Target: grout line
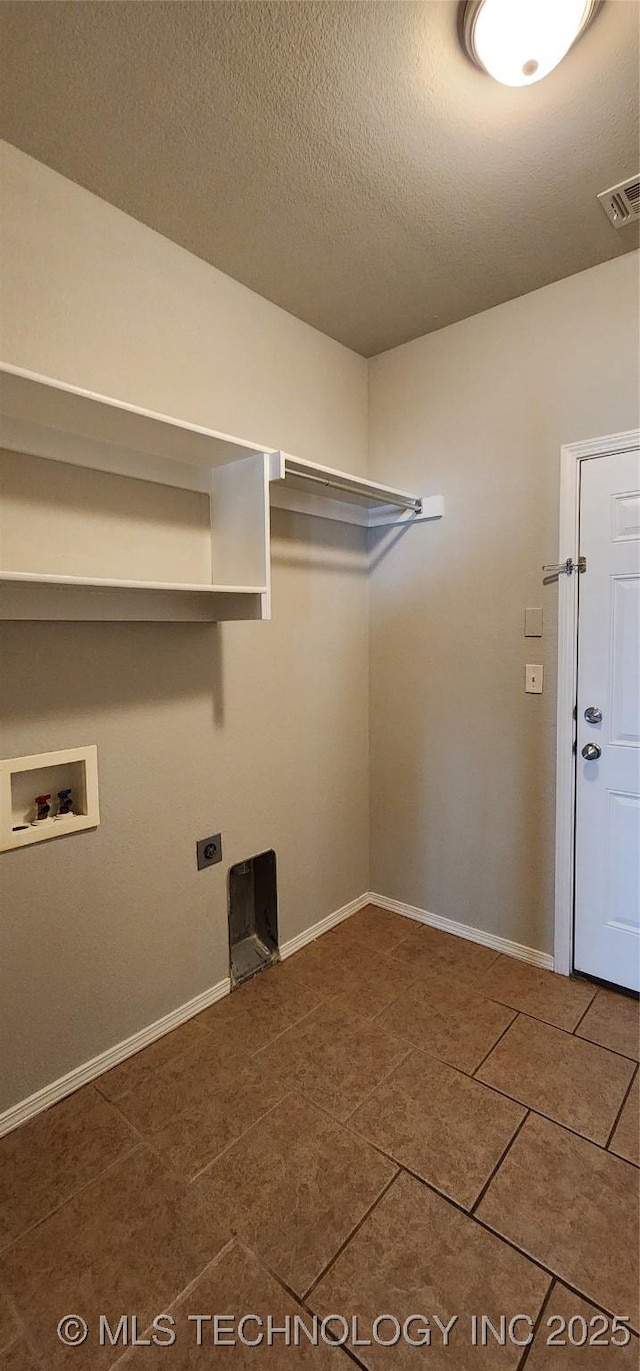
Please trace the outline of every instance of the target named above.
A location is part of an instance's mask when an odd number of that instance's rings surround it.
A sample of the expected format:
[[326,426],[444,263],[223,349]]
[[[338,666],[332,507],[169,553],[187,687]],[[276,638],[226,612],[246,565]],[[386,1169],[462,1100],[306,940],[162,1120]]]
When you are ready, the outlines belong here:
[[469,1211],[471,1216],[475,1218],[475,1211],[481,1202],[503,1163],[512,1146],[515,1142],[529,1117],[530,1111],[524,1105],[526,1112],[522,1118],[481,1189]]
[[305,1302],[332,1268],[342,1253],[347,1247],[393,1185],[400,1173],[396,1163],[396,1169],[392,1177],[385,1184],[359,1221],[341,1244],[323,1269],[304,1292]]
[[[386,1026],[380,1023],[382,1016],[402,999],[408,992],[416,988],[417,983],[408,977],[407,982],[395,993],[389,999],[385,1000],[384,1004],[372,1014],[365,1017],[364,1021],[371,1025],[381,1026],[392,1038],[394,1035]],[[396,965],[391,969],[396,970]]]
[[500,935],[448,918],[378,893],[369,892],[378,903],[378,907],[404,916],[421,926],[445,933],[469,943],[477,944],[497,956],[505,956],[525,963],[540,970],[554,970],[554,959],[552,954],[524,946]]
[[[493,1084],[474,1077],[468,1077],[481,1085],[513,1103],[515,1103],[528,1110],[530,1114],[541,1118],[557,1127],[603,1151],[608,1152],[608,1143],[601,1143],[588,1136],[569,1124],[543,1112],[540,1108],[526,1103]],[[623,1158],[617,1158],[634,1166],[640,1165]],[[625,1100],[629,1091],[630,1085],[625,1091]],[[616,1158],[618,1154],[610,1153],[608,1153]],[[634,1075],[632,1076],[631,1085],[633,1084]]]
[[252,1121],[238,1136],[233,1139],[218,1153],[207,1161],[205,1165],[188,1177],[183,1177],[190,1184],[200,1179],[224,1156],[275,1111],[286,1100],[296,1093],[295,1088],[285,1091],[272,1106]]
[[[438,1186],[435,1182],[427,1180],[418,1172],[413,1170],[409,1164],[404,1162],[395,1154],[386,1150],[380,1143],[375,1141],[371,1136],[357,1129],[352,1122],[353,1114],[346,1120],[340,1123],[332,1115],[328,1115],[334,1122],[338,1122],[354,1139],[365,1143],[392,1164],[398,1167],[433,1191],[469,1217],[475,1217],[473,1212],[475,1205],[479,1203],[490,1182],[495,1176],[517,1134],[523,1126],[529,1114],[535,1112],[506,1096],[502,1096],[526,1111],[517,1125],[513,1135],[507,1144],[499,1160],[494,1167],[486,1183],[483,1183],[482,1191],[470,1208],[458,1201],[448,1192]],[[494,1089],[478,1082],[478,1084],[490,1092]],[[322,1106],[315,1106],[326,1113]],[[457,1072],[457,1068],[447,1068]],[[407,1061],[405,1056],[403,1062]]]
[[579,983],[594,989],[596,994],[601,990],[613,992],[638,1003],[639,992],[632,988],[595,976],[595,974],[574,970],[571,974],[571,978],[578,981]]
[[[104,1102],[111,1105],[116,1105],[118,1101],[111,1098],[104,1093],[100,1083],[107,1077],[129,1062],[133,1063],[137,1057],[148,1051],[158,1043],[168,1040],[186,1024],[197,1023],[199,1018],[208,1010],[201,1011],[190,1020],[186,1020],[146,1046],[114,1066],[107,1069],[87,1083],[87,1087],[78,1088],[92,1088],[97,1091]],[[118,1099],[123,1099],[155,1076],[157,1072],[167,1066],[177,1062],[182,1057],[193,1049],[205,1043],[212,1031],[206,1024],[202,1024],[203,1036],[198,1038],[182,1047],[172,1056],[152,1067],[144,1077],[130,1088],[122,1092]],[[214,1008],[215,1004],[207,1007]]]
[[341,1002],[338,1007],[342,1008],[346,1015],[354,1018],[354,1031],[369,1024],[373,1021],[360,1014],[344,1001],[344,990],[333,990],[325,996],[305,1015],[288,1026],[274,1037],[250,1054],[250,1060],[254,1062],[270,1050],[287,1035],[307,1024],[308,1020],[330,1007],[336,999]]
[[457,1211],[481,1226],[486,1227],[469,1209],[447,1192],[439,1188],[434,1182],[427,1180],[407,1164],[399,1163],[396,1159],[390,1158],[399,1166],[400,1170],[443,1200]]
[[367,1141],[363,1136],[359,1134],[353,1129],[348,1127],[346,1122],[337,1119],[335,1115],[330,1112],[326,1106],[317,1102],[303,1084],[299,1084],[291,1093],[298,1093],[312,1109],[320,1113],[335,1126],[346,1132],[352,1137],[360,1142]]
[[[474,1214],[472,1218],[485,1231],[496,1237],[521,1256],[551,1277],[565,1286],[572,1294],[585,1301],[609,1316],[614,1317],[616,1312],[614,1308],[608,1309],[591,1294],[574,1286],[560,1273],[547,1265],[525,1248],[520,1248],[515,1242]],[[635,1334],[635,1329],[630,1327],[630,1331]]]
[[[295,1303],[313,1318],[320,1317],[314,1309],[307,1303],[306,1296],[299,1295],[257,1249],[253,1248],[245,1239],[236,1236],[235,1241],[239,1247],[248,1253],[251,1257],[284,1291]],[[347,1345],[335,1343],[359,1366],[363,1365],[355,1356]]]
[[408,1164],[401,1161],[394,1155],[385,1151],[382,1146],[361,1134],[353,1134],[353,1136],[361,1140],[365,1140],[372,1149],[399,1169],[400,1173],[404,1173],[424,1186],[468,1218],[476,1219],[471,1210],[434,1182],[426,1179],[419,1173],[411,1168]]
[[[394,1184],[400,1174],[405,1173],[449,1204],[490,1235],[496,1238],[549,1277],[549,1285],[534,1326],[534,1339],[540,1327],[551,1297],[557,1285],[561,1284],[572,1294],[603,1313],[611,1315],[609,1311],[590,1295],[572,1285],[563,1277],[501,1234],[492,1229],[475,1215],[408,1168],[399,1163],[399,1169],[324,1269],[303,1295],[298,1295],[269,1263],[243,1239],[236,1237],[235,1242],[249,1252],[260,1266],[275,1280],[294,1301],[312,1315],[318,1313],[308,1302],[309,1296],[328,1272],[350,1242]],[[534,1345],[533,1341],[525,1348],[522,1360],[518,1363],[517,1371],[521,1371]],[[337,1344],[359,1366],[363,1365],[348,1346]],[[634,1330],[630,1330],[632,1337],[636,1337]],[[220,1260],[221,1253],[214,1261]]]
[[[589,1143],[603,1151],[608,1152],[608,1145],[597,1141],[565,1122],[561,1122],[552,1116],[545,1113],[540,1109],[517,1098],[494,1084],[485,1081],[475,1075],[475,1071],[479,1070],[486,1058],[475,1068],[473,1073],[459,1066],[455,1065],[425,1048],[413,1043],[388,1029],[384,1029],[389,1033],[389,1036],[406,1045],[408,1050],[396,1065],[384,1078],[386,1080],[407,1058],[412,1052],[422,1053],[430,1059],[437,1061],[451,1070],[457,1072],[484,1089],[494,1093],[526,1110],[531,1114],[542,1118],[578,1138]],[[315,1107],[319,1109],[335,1122],[342,1126],[346,1125],[353,1117],[360,1105],[356,1106],[344,1120],[338,1120],[326,1107],[319,1104],[308,1095]],[[624,1161],[629,1165],[636,1166],[640,1165],[625,1158],[618,1157],[616,1153],[608,1153],[618,1159]],[[519,1013],[514,1010],[514,1017],[500,1036],[502,1037],[511,1027]],[[367,1136],[354,1129],[350,1129],[356,1137],[362,1138]],[[636,1075],[635,1071],[625,1094],[625,1099]],[[620,1056],[622,1060],[633,1063],[632,1059],[624,1057],[619,1054],[614,1054]],[[500,1038],[499,1038],[486,1056],[490,1056]],[[364,1098],[368,1099],[378,1087],[377,1086]],[[382,1155],[390,1157],[383,1149],[378,1148]],[[375,1146],[367,1137],[366,1140],[370,1145]],[[572,1035],[565,1030],[557,1030],[563,1032],[567,1032],[567,1037]],[[295,1089],[303,1090],[305,1088],[301,1085]],[[519,1017],[531,1017],[525,1015]],[[375,1019],[368,1022],[376,1022]],[[398,1166],[402,1164],[397,1162]],[[602,1049],[607,1051],[610,1049]],[[395,1158],[390,1158],[395,1161]]]
[[122,1162],[130,1157],[140,1149],[141,1141],[136,1141],[134,1145],[129,1148],[89,1180],[65,1196],[52,1208],[13,1238],[0,1249],[0,1259],[4,1256],[25,1237],[31,1234],[45,1222],[100,1180]]
[[[640,1068],[637,1068],[633,1073],[610,1132],[605,1145],[606,1149],[609,1150],[614,1135],[624,1109],[639,1072]],[[615,1153],[611,1155],[619,1155]]]
[[[202,1047],[215,1036],[215,1029],[213,1019],[211,1024],[205,1022],[201,1025],[204,1030],[203,1037],[192,1042],[182,1048],[172,1057],[150,1069],[148,1075],[144,1081],[139,1082],[121,1095],[118,1099],[123,1099],[132,1093],[148,1080],[152,1080],[158,1072],[167,1066],[177,1062],[190,1052]],[[247,1061],[252,1059],[259,1053],[265,1050],[292,1028],[296,1027],[312,1014],[318,1010],[326,1001],[324,997],[313,1004],[311,1009],[305,1011],[300,1017],[295,1019],[283,1029],[253,1051],[240,1052],[238,1057],[244,1057]],[[98,1090],[103,1100],[110,1105],[117,1106],[120,1101],[111,1099],[104,1095],[100,1087],[100,1081],[106,1076],[117,1069],[118,1065],[124,1065],[124,1062],[109,1068],[87,1084]],[[184,1021],[197,1023],[204,1015],[229,999],[229,996],[225,996],[202,1010],[190,1020]],[[319,992],[311,990],[292,973],[291,979],[298,988],[311,997],[316,996]],[[162,1038],[169,1038],[184,1025],[180,1024],[164,1034]],[[132,1057],[124,1060],[134,1060],[136,1056],[154,1046],[154,1041],[145,1048],[140,1049],[140,1053],[132,1054]],[[240,985],[232,993],[237,994],[242,992],[244,986]],[[286,964],[282,963],[274,963],[273,967]],[[247,986],[252,982],[246,982]],[[270,966],[267,970],[273,969]],[[319,941],[315,938],[314,942]]]
[[[252,1059],[260,1053],[265,1051],[292,1029],[298,1027],[321,1009],[329,997],[315,989],[311,989],[292,974],[294,985],[313,1001],[311,1007],[294,1019],[271,1038],[261,1043],[259,1048],[247,1054]],[[272,970],[279,965],[289,965],[288,958],[286,963],[277,963],[266,970]],[[237,989],[242,990],[242,985]],[[251,1005],[248,1010],[251,1012]]]
[[[150,1069],[147,1075],[124,1092],[116,1099],[110,1099],[101,1092],[99,1084],[102,1077],[97,1077],[90,1083],[92,1087],[97,1089],[104,1102],[118,1111],[121,1116],[129,1123],[128,1119],[122,1108],[124,1102],[143,1088],[152,1085],[160,1072],[172,1068],[192,1054],[194,1057],[207,1046],[211,1046],[210,1039],[213,1031],[205,1027],[205,1036],[201,1037],[182,1049],[174,1056]],[[134,1060],[138,1054],[134,1054],[131,1058],[126,1058],[125,1062]],[[107,1075],[116,1068],[110,1068],[102,1075]],[[164,1036],[168,1038],[175,1030],[171,1030]],[[155,1046],[152,1042],[148,1047]],[[137,1126],[130,1124],[133,1129]],[[148,1049],[141,1049],[142,1053]],[[205,1010],[200,1013],[208,1012]]]
[[[490,1225],[480,1218],[475,1212],[529,1117],[537,1115],[553,1123],[556,1126],[592,1144],[591,1145],[607,1151],[636,1078],[638,1070],[633,1058],[630,1058],[614,1049],[606,1047],[603,1044],[591,1043],[591,1040],[579,1037],[578,1030],[597,996],[599,987],[595,986],[590,1000],[573,1030],[567,1030],[555,1024],[547,1024],[546,1020],[537,1019],[535,1015],[529,1015],[510,1006],[502,1006],[512,1010],[512,1018],[486,1055],[471,1073],[464,1071],[458,1066],[454,1067],[451,1063],[445,1063],[451,1069],[476,1081],[478,1085],[518,1104],[527,1111],[519,1124],[470,1210],[461,1205],[431,1183],[415,1173],[374,1143],[348,1125],[353,1116],[364,1102],[372,1097],[376,1091],[414,1053],[426,1050],[414,1042],[410,1042],[386,1029],[386,1026],[379,1022],[386,1011],[406,993],[407,988],[420,988],[424,983],[419,974],[409,982],[409,986],[404,988],[396,997],[370,1018],[360,1022],[383,1027],[390,1037],[407,1049],[390,1070],[355,1107],[344,1121],[338,1119],[322,1106],[317,1104],[310,1093],[308,1097],[313,1106],[328,1117],[336,1127],[342,1128],[351,1136],[358,1138],[361,1143],[364,1141],[373,1151],[386,1158],[395,1169],[393,1174],[355,1227],[338,1249],[321,1273],[311,1284],[303,1297],[289,1291],[289,1288],[276,1272],[271,1272],[273,1277],[286,1292],[291,1294],[297,1304],[313,1313],[315,1312],[306,1303],[307,1299],[332,1268],[334,1264],[374,1211],[400,1175],[405,1172],[463,1214],[477,1225],[528,1260],[552,1279],[536,1323],[536,1331],[555,1285],[559,1281],[576,1296],[597,1308],[602,1307],[597,1305],[592,1296],[571,1287],[561,1275],[546,1266],[531,1254],[518,1246],[501,1232],[490,1227]],[[597,1143],[575,1129],[523,1104],[522,1101],[514,1101],[514,1098],[498,1088],[476,1078],[476,1074],[501,1040],[508,1032],[519,1015],[545,1024],[549,1027],[565,1033],[567,1036],[578,1036],[578,1039],[633,1064],[635,1067],[606,1144]],[[139,1141],[83,1185],[66,1196],[51,1210],[22,1233],[10,1241],[4,1250],[5,1252],[120,1164],[139,1150],[140,1145],[153,1153],[160,1161],[169,1170],[166,1158],[156,1151],[153,1141],[140,1132],[140,1130],[122,1112],[119,1101],[110,1100],[101,1093],[100,1082],[102,1076],[87,1084],[96,1089],[100,1098],[121,1117],[124,1118],[128,1126]],[[293,1089],[285,1089],[285,1093],[267,1110],[256,1119],[191,1178],[178,1171],[175,1174],[187,1185],[202,1177],[211,1170],[219,1160],[289,1098],[304,1088],[294,1086]],[[322,995],[314,1007],[295,1020],[268,1042],[263,1044],[254,1053],[242,1054],[242,1059],[255,1062],[256,1055],[265,1052],[287,1033],[298,1027],[321,1009],[323,1005],[340,996],[341,991],[334,991],[327,996]],[[231,1238],[218,1254],[207,1263],[191,1283],[172,1300],[172,1305],[182,1299],[211,1266],[214,1266],[228,1250],[237,1239]],[[179,1061],[186,1053],[208,1042],[215,1030],[204,1024],[205,1034],[198,1045],[198,1041],[183,1049],[168,1061],[173,1063]],[[497,1004],[503,1003],[487,995],[482,988],[468,982],[463,982],[470,990],[473,990],[485,999],[490,999]],[[309,988],[293,978],[295,984],[312,997],[320,993]],[[528,1359],[532,1343],[526,1348],[517,1370],[520,1371]],[[342,1349],[350,1359],[359,1366],[362,1364],[347,1346]],[[444,968],[447,977],[451,982],[457,983],[455,973]],[[158,1071],[168,1063],[163,1063],[149,1073],[149,1079],[153,1079]],[[384,956],[394,961],[394,966],[403,964],[393,960],[393,951]],[[18,1328],[27,1337],[20,1318],[18,1317]],[[203,1014],[216,1007],[214,1005],[200,1012]],[[176,1031],[182,1026],[178,1024],[167,1036]],[[628,1161],[617,1157],[617,1154],[608,1153],[618,1160]],[[270,1270],[263,1262],[260,1262],[264,1269]],[[137,1088],[133,1087],[133,1091],[126,1092],[127,1097]],[[414,936],[414,931],[403,942]],[[495,962],[502,954],[496,953]],[[118,1366],[124,1358],[118,1358]],[[320,941],[316,939],[313,946]],[[195,1022],[199,1016],[194,1016]]]
[[[153,1156],[167,1173],[184,1184],[189,1185],[192,1178],[171,1161],[167,1153],[160,1148],[153,1132],[146,1133],[137,1125],[132,1123],[123,1112],[122,1116],[130,1126],[139,1139],[138,1145]],[[115,1109],[119,1106],[114,1104]]]
[[516,1369],[516,1371],[522,1371],[534,1346],[537,1335],[542,1325],[542,1321],[557,1283],[557,1279],[554,1277],[551,1282],[543,1301],[537,1318],[534,1325],[533,1334],[531,1341],[525,1349]]
[[[381,1145],[373,1141],[370,1137],[359,1131],[348,1121],[340,1125],[353,1139],[361,1144],[364,1144],[395,1167],[404,1170],[411,1171],[400,1160],[391,1153],[386,1151]],[[327,1115],[335,1123],[337,1122],[333,1116]],[[416,1179],[423,1179],[416,1174]],[[437,1189],[434,1185],[432,1188]]]
[[[458,1065],[454,1065],[415,1043],[394,1033],[383,1025],[390,1037],[407,1046],[407,1052],[385,1076],[383,1080],[387,1080],[390,1075],[403,1063],[412,1052],[423,1052],[426,1056],[438,1061],[452,1070],[460,1073],[486,1090],[492,1091],[501,1097],[520,1106],[531,1114],[536,1115],[561,1128],[576,1137],[583,1140],[615,1157],[619,1160],[626,1161],[628,1165],[639,1166],[626,1158],[618,1158],[618,1154],[609,1153],[609,1142],[612,1135],[612,1131],[606,1144],[599,1142],[583,1133],[566,1122],[562,1122],[538,1108],[518,1099],[494,1084],[481,1080],[476,1074],[515,1022],[518,1017],[529,1018],[537,1022],[545,1022],[537,1019],[520,1011],[513,1010],[513,1017],[489,1051],[473,1071],[467,1071]],[[314,1105],[340,1126],[347,1125],[364,1101],[364,1098],[344,1120],[340,1120],[327,1109],[315,1101],[310,1093],[306,1095]],[[626,1092],[616,1120],[616,1124],[634,1080],[636,1072],[634,1072]],[[573,1036],[571,1031],[560,1028],[556,1025],[546,1024],[550,1028],[556,1028],[558,1032],[564,1033],[568,1036]],[[372,1019],[364,1022],[376,1023],[389,1005]],[[621,1060],[633,1063],[633,1059],[628,1058],[621,1054],[613,1052],[613,1055],[618,1056]],[[381,1149],[377,1149],[383,1155],[388,1157],[398,1165],[403,1165]],[[360,1139],[366,1136],[355,1129],[348,1130]],[[368,1099],[382,1083],[381,1080],[365,1098]],[[301,1085],[294,1086],[293,1090],[286,1093],[293,1093],[297,1089],[301,1091],[305,1088]],[[526,1120],[526,1114],[517,1129],[518,1133]],[[369,1145],[375,1146],[370,1139],[366,1138]],[[603,1051],[612,1051],[612,1049],[602,1048]],[[591,1046],[601,1046],[596,1043]],[[512,1008],[508,1006],[501,1006],[505,1008]],[[509,1150],[510,1143],[505,1152]],[[511,1139],[512,1143],[516,1135]]]
[[[497,952],[495,957],[490,964],[485,967],[480,974],[480,980],[487,974],[489,970],[494,969],[497,962],[500,957],[510,955],[506,953]],[[539,970],[543,970],[547,968],[538,967]]]
[[310,1010],[300,1018],[294,1021],[266,1042],[261,1043],[260,1047],[249,1053],[247,1059],[254,1063],[263,1053],[267,1053],[284,1037],[294,1029],[300,1029],[314,1015],[318,1013],[329,1001],[330,996],[325,1000],[321,1000]]
[[[350,1112],[348,1113],[344,1119],[335,1121],[344,1124],[351,1120],[358,1111],[397,1070],[401,1066],[405,1064],[408,1058],[417,1050],[410,1047],[377,1082],[367,1094],[363,1096]],[[356,1130],[358,1136],[364,1136]]]
[[420,937],[419,931],[425,926],[407,918],[407,922],[412,924],[411,931],[399,938],[388,951],[386,955],[391,957],[395,962],[397,950],[406,946],[407,943],[415,943]]
[[[306,1308],[303,1298],[284,1278],[269,1262],[259,1249],[255,1248],[244,1238],[236,1235],[235,1242],[248,1253],[251,1257],[271,1278],[275,1280],[284,1291],[291,1298],[299,1305]],[[308,1312],[313,1313],[309,1308]]]
[[575,1026],[571,1031],[574,1036],[578,1036],[578,1029],[592,1006],[598,993],[598,987],[594,987],[592,996],[590,998],[583,1012],[580,1016]]
[[545,1020],[537,1019],[535,1015],[531,1014],[526,1011],[518,1011],[522,1016],[544,1024],[548,1027],[554,1029],[558,1032],[563,1033],[568,1037],[575,1037],[579,1043],[584,1043],[588,1046],[597,1048],[601,1051],[620,1058],[625,1061],[637,1064],[637,1059],[615,1049],[581,1036],[577,1033],[577,1029],[584,1016],[584,1014],[574,1030],[568,1029],[556,1024],[551,1024]]
[[[149,1140],[138,1125],[131,1122],[122,1108],[120,1100],[119,1101],[109,1102],[118,1115],[129,1127],[139,1140],[139,1144],[149,1146]],[[129,1096],[124,1096],[120,1099],[125,1100]]]
[[[637,1067],[638,1063],[638,1058],[621,1052],[617,1049],[610,1047],[578,1034],[577,1031],[570,1036],[575,1036],[578,1042],[582,1042],[588,1045],[599,1049],[630,1063]],[[568,1030],[559,1030],[566,1032]]]
[[[574,1029],[568,1029],[528,1010],[516,1006],[500,999],[496,993],[486,991],[482,984],[482,977],[478,983],[473,979],[465,979],[463,975],[458,979],[455,970],[445,967],[438,967],[437,962],[433,969],[442,971],[445,984],[450,982],[456,985],[461,986],[483,999],[511,1012],[513,1017],[504,1032],[511,1026],[517,1016],[525,1017],[570,1036],[578,1036],[577,1029],[591,1006],[597,990],[591,998]],[[373,1021],[380,1019],[387,1009],[409,991],[422,989],[429,990],[429,972],[422,973],[414,971],[410,973],[414,979],[387,1005],[375,1015]],[[611,1047],[607,1047],[600,1043],[596,1043],[589,1039],[579,1037],[579,1041],[583,1041],[628,1061],[635,1062],[636,1059]],[[483,1059],[474,1070],[478,1070],[492,1050],[493,1046]],[[483,977],[491,968],[487,968],[482,974]],[[504,954],[497,954],[497,959]]]
[[[518,1246],[513,1240],[498,1230],[493,1228],[475,1213],[471,1213],[458,1202],[437,1189],[434,1185],[410,1170],[407,1166],[400,1165],[400,1173],[405,1173],[434,1193],[484,1231],[502,1243],[551,1278],[565,1286],[572,1294],[612,1317],[616,1314],[614,1309],[609,1310],[592,1295],[571,1284],[567,1278],[547,1265],[540,1259],[527,1250]],[[635,1329],[630,1328],[632,1335],[637,1337]]]
[[15,1331],[9,1342],[0,1346],[0,1361],[4,1360],[4,1354],[12,1351],[22,1341],[26,1344],[29,1351],[35,1359],[38,1366],[42,1365],[40,1356],[32,1343],[28,1326],[25,1321],[9,1286],[3,1281],[0,1285],[0,1291],[13,1316],[15,1327]]
[[[232,1236],[221,1248],[214,1257],[207,1261],[198,1274],[182,1289],[176,1294],[163,1306],[162,1313],[168,1313],[188,1297],[203,1276],[223,1258],[236,1242],[236,1237]],[[133,1356],[133,1345],[131,1345],[108,1366],[105,1371],[113,1371],[117,1367],[131,1360]],[[142,1332],[142,1337],[152,1332],[154,1324],[149,1324]]]
[[509,1031],[520,1016],[519,1011],[514,1011],[513,1016],[484,1056],[474,1069],[469,1074],[472,1079],[477,1079],[476,1074],[482,1067],[498,1045]]
[[[353,1350],[348,1343],[341,1342],[332,1338],[330,1332],[327,1333],[327,1346],[335,1349],[339,1349],[358,1367],[363,1371],[368,1371],[367,1364],[358,1358]],[[309,1311],[314,1314],[313,1310]]]

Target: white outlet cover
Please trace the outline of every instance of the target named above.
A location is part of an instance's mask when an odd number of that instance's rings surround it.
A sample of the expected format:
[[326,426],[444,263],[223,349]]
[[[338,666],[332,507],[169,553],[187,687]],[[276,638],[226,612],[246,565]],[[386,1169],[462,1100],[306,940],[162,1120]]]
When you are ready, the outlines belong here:
[[543,631],[543,612],[542,608],[525,608],[525,627],[524,631],[525,637],[542,637]]
[[526,693],[530,693],[539,694],[543,693],[543,665],[527,664],[525,670],[525,689]]

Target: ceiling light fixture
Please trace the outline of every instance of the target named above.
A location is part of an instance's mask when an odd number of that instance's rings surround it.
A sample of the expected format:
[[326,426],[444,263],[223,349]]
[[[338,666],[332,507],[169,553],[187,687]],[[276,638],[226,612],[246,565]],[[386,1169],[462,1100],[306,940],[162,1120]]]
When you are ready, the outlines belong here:
[[593,18],[602,0],[465,0],[460,13],[462,42],[467,53],[475,63],[501,83],[510,86],[525,86],[540,80],[555,68]]

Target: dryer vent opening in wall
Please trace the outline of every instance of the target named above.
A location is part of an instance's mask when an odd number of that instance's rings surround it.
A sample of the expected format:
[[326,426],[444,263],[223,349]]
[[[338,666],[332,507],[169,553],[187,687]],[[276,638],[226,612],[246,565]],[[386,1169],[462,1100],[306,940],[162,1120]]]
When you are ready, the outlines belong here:
[[278,959],[278,931],[276,853],[271,849],[235,865],[229,871],[229,921],[230,973],[232,985],[240,984]]

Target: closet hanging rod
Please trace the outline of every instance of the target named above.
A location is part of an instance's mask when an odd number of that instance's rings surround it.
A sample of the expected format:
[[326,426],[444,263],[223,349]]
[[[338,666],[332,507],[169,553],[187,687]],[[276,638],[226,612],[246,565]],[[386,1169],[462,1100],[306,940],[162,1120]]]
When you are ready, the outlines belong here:
[[360,486],[340,478],[330,478],[326,476],[313,474],[305,470],[300,470],[293,464],[285,462],[285,474],[303,480],[308,481],[338,490],[381,505],[391,505],[410,510],[417,514],[422,513],[422,499],[383,491],[364,483]]

